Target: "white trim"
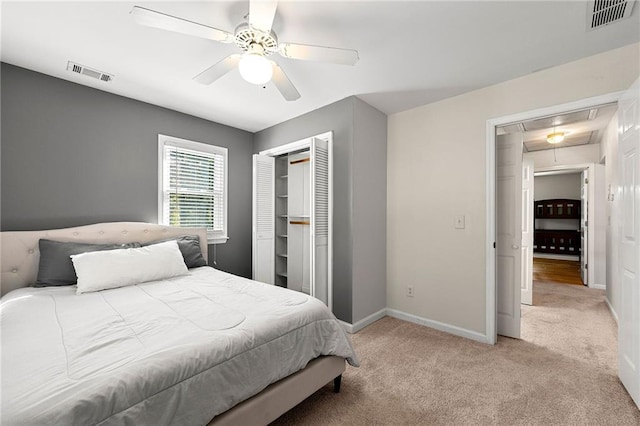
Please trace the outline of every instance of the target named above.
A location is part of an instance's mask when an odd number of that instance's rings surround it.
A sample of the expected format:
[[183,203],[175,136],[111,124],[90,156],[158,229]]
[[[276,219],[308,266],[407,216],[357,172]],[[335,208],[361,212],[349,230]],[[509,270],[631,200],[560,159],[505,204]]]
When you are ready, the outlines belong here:
[[595,167],[596,163],[583,163],[579,164],[566,165],[543,167],[535,170],[534,176],[538,173],[548,174],[550,175],[556,172],[559,174],[572,171],[581,172],[587,169],[589,182],[587,199],[589,200],[587,214],[588,218],[587,232],[588,230],[587,241],[587,265],[594,265],[587,270],[587,283],[589,288],[597,288],[601,289],[605,288],[603,285],[593,284],[595,280],[595,228],[596,223],[593,219],[595,216],[595,200],[596,196],[595,191]]
[[312,138],[322,139],[326,141],[332,142],[333,131],[329,131],[327,132],[286,144],[258,152],[261,155],[278,156],[292,152],[310,147]]
[[433,320],[421,317],[393,309],[387,309],[387,315],[396,318],[416,324],[429,327],[437,330],[483,343],[493,344],[486,335],[470,330]]
[[605,302],[607,305],[617,325],[618,321],[618,316],[612,305],[609,300],[608,297],[605,297]]
[[264,150],[259,152],[259,155],[277,156],[300,150],[307,148],[311,145],[311,137],[283,145],[278,146],[270,149]]
[[384,308],[358,321],[353,324],[349,324],[351,329],[350,333],[356,333],[371,324],[386,316],[387,316],[387,308]]
[[587,287],[590,288],[603,290],[606,290],[606,285],[602,284],[594,284]]
[[223,198],[224,202],[223,223],[223,228],[222,232],[207,232],[207,240],[208,244],[215,244],[226,243],[229,238],[228,235],[228,177],[229,171],[228,148],[223,147],[197,141],[193,141],[162,134],[158,134],[158,214],[157,220],[159,224],[170,226],[165,222],[164,213],[164,146],[170,146],[220,155],[224,158],[224,179]]
[[543,167],[538,168],[534,169],[534,176],[539,176],[561,174],[565,173],[580,172],[589,169],[592,165],[592,163],[581,163],[579,164],[563,165]]
[[535,253],[533,257],[536,258],[545,259],[562,260],[575,261],[579,261],[579,256],[575,255],[552,254],[549,253]]
[[485,257],[486,261],[486,337],[487,343],[494,344],[497,340],[496,318],[497,320],[496,303],[497,294],[496,283],[496,271],[494,242],[496,238],[495,231],[495,170],[496,160],[495,155],[496,127],[512,123],[578,110],[600,105],[617,102],[624,92],[620,91],[566,103],[510,115],[489,119],[486,126],[486,202],[486,239],[485,244],[487,252]]
[[333,131],[330,131],[318,136],[319,139],[327,140],[328,152],[328,209],[329,213],[328,224],[327,261],[328,265],[328,278],[327,282],[328,288],[327,295],[329,308],[333,313],[333,228],[333,198],[334,194],[333,189]]
[[486,319],[485,324],[486,342],[493,345],[497,343],[497,292],[495,287],[496,281],[496,210],[495,206],[496,200],[496,173],[495,166],[496,164],[495,125],[488,121],[486,131],[486,160],[487,168],[485,185],[486,189],[486,240],[485,244],[486,250],[486,272],[486,287],[485,291],[486,305]]

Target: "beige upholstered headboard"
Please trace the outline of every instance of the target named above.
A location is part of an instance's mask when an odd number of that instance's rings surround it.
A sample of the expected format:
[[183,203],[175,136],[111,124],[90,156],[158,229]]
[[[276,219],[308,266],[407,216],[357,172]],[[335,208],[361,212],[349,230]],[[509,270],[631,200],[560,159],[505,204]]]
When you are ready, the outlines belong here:
[[144,243],[176,236],[189,235],[199,235],[200,245],[204,258],[208,259],[207,231],[203,228],[180,228],[140,222],[110,222],[70,228],[36,231],[14,231],[0,232],[0,296],[12,290],[32,285],[36,281],[39,262],[39,239],[43,238],[48,239],[67,242],[110,243],[120,243],[137,242]]

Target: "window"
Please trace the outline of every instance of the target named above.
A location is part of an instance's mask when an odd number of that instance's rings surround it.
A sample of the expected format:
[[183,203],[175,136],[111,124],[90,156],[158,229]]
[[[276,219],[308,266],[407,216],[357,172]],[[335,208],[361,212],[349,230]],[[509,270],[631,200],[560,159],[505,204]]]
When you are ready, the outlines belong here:
[[207,227],[209,243],[220,243],[228,240],[227,229],[227,168],[228,150],[224,148],[163,135],[159,135],[159,196],[158,217],[161,224],[179,227]]

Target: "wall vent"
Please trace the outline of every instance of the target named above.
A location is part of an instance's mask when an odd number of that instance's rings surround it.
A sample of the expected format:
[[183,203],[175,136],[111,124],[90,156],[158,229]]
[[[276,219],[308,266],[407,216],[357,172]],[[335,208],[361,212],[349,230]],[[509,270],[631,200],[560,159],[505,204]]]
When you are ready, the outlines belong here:
[[105,82],[111,82],[114,78],[114,76],[94,69],[89,68],[79,64],[68,61],[67,70],[72,72],[86,76]]
[[588,2],[587,17],[587,30],[591,30],[611,24],[631,16],[632,11],[635,1],[633,0],[593,0]]

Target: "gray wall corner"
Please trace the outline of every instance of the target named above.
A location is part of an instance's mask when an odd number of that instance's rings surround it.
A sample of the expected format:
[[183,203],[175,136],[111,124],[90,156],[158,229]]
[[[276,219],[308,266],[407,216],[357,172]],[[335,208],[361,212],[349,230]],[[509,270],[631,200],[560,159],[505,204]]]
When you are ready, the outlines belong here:
[[354,97],[354,126],[353,181],[353,274],[354,307],[353,320],[356,322],[387,307],[386,256],[387,160],[387,115],[358,98]]
[[354,104],[353,97],[349,97],[253,134],[253,152],[255,153],[330,131],[333,132],[333,235],[333,311],[338,318],[348,323],[352,323],[353,301],[352,282],[353,278],[352,263],[352,170],[354,119]]

